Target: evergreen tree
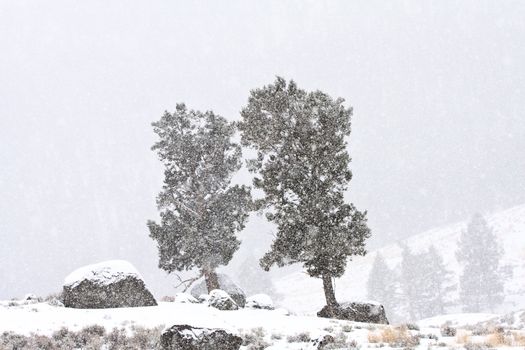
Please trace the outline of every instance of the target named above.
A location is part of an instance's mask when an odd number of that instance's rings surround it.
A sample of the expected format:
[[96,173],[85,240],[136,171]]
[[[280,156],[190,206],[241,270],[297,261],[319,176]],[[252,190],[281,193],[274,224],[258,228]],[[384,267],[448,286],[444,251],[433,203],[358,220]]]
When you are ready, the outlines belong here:
[[449,302],[450,293],[454,287],[451,281],[451,272],[445,268],[442,258],[433,245],[426,252],[414,253],[406,246],[403,246],[400,281],[403,305],[403,309],[411,321],[417,320],[445,313],[445,308]]
[[420,266],[426,271],[424,272],[425,281],[421,284],[426,287],[426,291],[423,295],[426,299],[424,304],[425,308],[421,312],[423,318],[444,314],[446,306],[450,305],[450,294],[455,288],[455,287],[452,281],[452,272],[446,269],[443,259],[433,245],[429,249],[426,255],[425,263]]
[[375,258],[369,276],[367,283],[367,293],[369,299],[380,302],[384,306],[390,321],[394,318],[398,307],[398,294],[397,277],[395,271],[389,268],[382,255],[378,253]]
[[484,218],[479,214],[475,214],[468,225],[467,230],[462,232],[459,242],[456,256],[459,262],[463,263],[464,268],[460,280],[460,300],[465,312],[479,312],[488,309],[493,311],[495,306],[503,302],[504,298],[504,279],[500,273],[500,260],[503,254],[503,250],[498,243],[497,239],[492,230],[488,225]]
[[289,83],[278,77],[275,83],[252,91],[247,105],[241,112],[242,119],[239,125],[243,144],[257,150],[257,157],[249,161],[249,170],[256,173],[253,185],[264,192],[264,198],[259,204],[266,209],[266,218],[277,225],[277,233],[270,250],[261,260],[262,267],[268,271],[272,265],[282,266],[298,262],[303,264],[310,276],[322,278],[326,302],[329,307],[337,306],[332,279],[343,275],[349,256],[365,254],[365,240],[371,235],[366,220],[366,212],[360,212],[351,204],[345,202],[344,195],[352,176],[349,166],[350,158],[347,149],[347,138],[350,133],[351,108],[344,108],[343,99],[333,99],[322,91],[309,92],[299,89],[293,81]]
[[419,296],[421,292],[422,275],[420,265],[424,262],[420,261],[422,256],[413,253],[408,246],[402,244],[402,259],[400,267],[400,285],[402,305],[401,309],[405,312],[410,321],[414,321],[418,319],[418,314],[417,310],[421,308],[421,302]]
[[218,266],[227,264],[241,244],[235,234],[243,229],[251,206],[250,188],[231,184],[232,175],[241,168],[241,147],[231,140],[236,128],[224,118],[213,113],[188,110],[184,104],[178,104],[174,113],[166,112],[159,121],[151,124],[159,138],[152,148],[158,155],[165,167],[164,187],[156,199],[160,215],[160,225],[153,221],[147,221],[151,238],[157,241],[159,252],[159,267],[169,272],[198,268],[205,277],[208,291],[219,287],[215,270]]

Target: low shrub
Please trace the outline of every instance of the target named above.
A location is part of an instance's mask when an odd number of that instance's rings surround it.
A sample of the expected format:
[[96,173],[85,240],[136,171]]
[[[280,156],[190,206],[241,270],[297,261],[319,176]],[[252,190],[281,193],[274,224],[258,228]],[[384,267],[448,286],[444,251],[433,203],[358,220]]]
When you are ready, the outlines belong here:
[[450,324],[446,323],[442,325],[440,329],[443,337],[453,337],[457,335],[457,329],[453,327],[450,326]]
[[351,325],[343,325],[341,329],[344,332],[348,332],[346,333],[352,332],[353,328]]
[[247,332],[241,333],[241,337],[243,340],[243,345],[246,346],[248,350],[262,350],[271,345],[265,341],[265,330],[261,327],[257,327],[259,328],[254,328]]
[[293,335],[287,337],[287,341],[290,343],[303,342],[310,342],[311,338],[309,333],[307,332],[303,332]]
[[22,350],[29,349],[49,350],[72,349],[93,350],[108,349],[106,350],[139,349],[156,349],[158,344],[163,326],[161,326],[151,329],[146,329],[142,327],[131,327],[131,334],[128,336],[126,330],[114,328],[111,332],[107,333],[104,327],[97,325],[91,325],[84,328],[77,332],[73,332],[66,328],[62,328],[54,332],[50,337],[42,335],[32,334],[29,336],[20,335],[12,332],[5,332],[0,335],[0,350]]
[[420,331],[420,327],[416,324],[412,323],[409,323],[405,324],[405,325],[408,330]]

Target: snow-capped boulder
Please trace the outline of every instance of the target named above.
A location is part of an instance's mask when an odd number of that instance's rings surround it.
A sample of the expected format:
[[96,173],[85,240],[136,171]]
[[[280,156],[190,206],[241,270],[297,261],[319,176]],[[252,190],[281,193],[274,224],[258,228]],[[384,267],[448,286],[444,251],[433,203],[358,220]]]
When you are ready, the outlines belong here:
[[[218,277],[219,289],[226,291],[239,307],[244,307],[246,302],[246,296],[243,290],[231,280],[231,278],[224,274],[218,273],[217,276]],[[198,299],[201,294],[207,294],[208,292],[206,284],[204,278],[200,278],[196,283],[190,292],[192,296]]]
[[182,293],[176,293],[174,302],[177,303],[198,303],[199,301],[190,294],[180,292]]
[[384,308],[381,304],[373,302],[346,302],[338,305],[335,309],[331,310],[328,306],[324,306],[322,310],[317,313],[317,317],[333,318],[352,321],[370,323],[385,324],[389,324]]
[[94,309],[108,308],[151,306],[158,305],[151,292],[146,287],[142,278],[138,272],[131,263],[121,260],[115,260],[113,261],[107,261],[82,267],[76,270],[66,277],[63,287],[63,302],[66,307]]
[[245,307],[255,309],[261,309],[272,310],[274,309],[274,305],[272,300],[271,297],[265,294],[256,294],[247,298]]
[[186,325],[174,325],[164,330],[161,335],[160,346],[162,350],[238,350],[242,343],[242,339],[238,336],[221,329],[199,328]]
[[237,310],[239,307],[231,297],[223,290],[215,289],[210,292],[208,301],[208,305],[212,307],[216,308],[220,310]]

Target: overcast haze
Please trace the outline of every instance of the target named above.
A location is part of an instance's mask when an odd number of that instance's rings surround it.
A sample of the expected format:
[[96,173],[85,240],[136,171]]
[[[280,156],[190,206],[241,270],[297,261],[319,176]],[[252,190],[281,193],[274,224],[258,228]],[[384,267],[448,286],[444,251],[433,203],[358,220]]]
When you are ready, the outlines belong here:
[[[173,282],[157,269],[156,247],[148,235],[146,220],[156,218],[155,198],[162,184],[162,166],[150,148],[155,140],[150,124],[180,101],[192,108],[212,111],[236,121],[251,89],[273,82],[276,75],[295,80],[305,90],[321,89],[335,97],[343,97],[354,110],[350,150],[354,178],[347,198],[368,212],[372,248],[433,227],[464,219],[477,211],[486,213],[525,203],[525,1],[387,1],[381,2],[245,1],[205,2],[146,1],[0,1],[0,298],[20,296],[28,292],[44,294],[59,290],[64,276],[79,265],[121,257],[134,263],[157,293],[168,293]],[[271,228],[255,216],[243,233],[251,246],[268,239]]]

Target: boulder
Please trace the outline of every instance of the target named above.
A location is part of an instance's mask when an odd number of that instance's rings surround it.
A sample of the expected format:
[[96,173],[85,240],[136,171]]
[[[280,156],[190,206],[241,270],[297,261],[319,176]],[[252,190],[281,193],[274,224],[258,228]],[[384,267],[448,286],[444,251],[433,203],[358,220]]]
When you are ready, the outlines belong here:
[[210,291],[208,302],[208,305],[216,308],[220,310],[237,310],[239,307],[231,297],[224,291],[217,289]]
[[[246,302],[246,296],[243,290],[231,280],[231,278],[224,274],[218,273],[217,274],[219,285],[219,289],[226,291],[239,307],[244,307]],[[208,294],[207,287],[204,278],[199,279],[190,292],[192,296],[198,299],[200,295],[204,294]]]
[[315,349],[320,350],[324,349],[330,344],[334,343],[335,339],[333,335],[326,333],[328,334],[323,334],[316,338],[311,340],[312,347]]
[[27,294],[26,294],[22,300],[25,301],[33,301],[38,302],[40,298],[38,298],[35,294],[31,293]]
[[182,293],[176,293],[174,300],[175,303],[199,303],[199,301],[190,294],[181,292]]
[[209,299],[209,295],[207,294],[201,294],[197,299],[199,303],[207,303]]
[[96,264],[85,266],[76,270],[66,277],[63,288],[63,303],[66,307],[75,308],[97,309],[110,308],[152,306],[158,305],[150,291],[146,287],[144,281],[136,269],[129,262],[121,260],[115,260],[113,261],[107,261]]
[[164,330],[161,335],[160,342],[160,348],[163,350],[239,350],[243,340],[238,336],[230,333],[222,329],[198,328],[187,325],[174,325]]
[[247,298],[245,307],[255,309],[260,309],[273,310],[274,308],[273,302],[270,296],[269,296],[265,294],[257,294]]
[[384,308],[381,304],[373,302],[346,302],[338,305],[336,308],[332,309],[325,305],[322,310],[317,313],[317,317],[333,318],[358,322],[385,324],[389,324]]

